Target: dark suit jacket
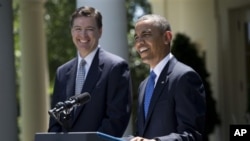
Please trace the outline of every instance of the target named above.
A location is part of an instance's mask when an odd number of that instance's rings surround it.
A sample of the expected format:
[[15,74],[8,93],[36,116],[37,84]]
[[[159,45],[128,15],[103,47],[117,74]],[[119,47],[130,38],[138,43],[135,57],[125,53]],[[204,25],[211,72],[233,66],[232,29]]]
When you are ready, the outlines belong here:
[[[78,132],[97,131],[119,137],[122,136],[128,124],[130,116],[131,110],[131,81],[129,68],[127,63],[121,58],[117,56],[107,52],[100,48],[99,48],[95,56],[91,65],[84,84],[82,92],[89,92],[91,96],[91,100],[87,103],[82,106],[78,107],[75,113],[71,119],[67,120],[67,124],[70,128],[67,132]],[[77,68],[77,57],[59,67],[57,70],[53,96],[51,106],[54,107],[57,102],[62,102],[74,95],[75,87],[75,83]],[[62,132],[67,131],[55,121],[54,118],[50,117],[49,129],[47,130],[50,132]]]
[[143,104],[144,98],[145,88],[148,78],[145,79],[141,84],[139,88],[139,100],[137,126],[137,136],[139,136],[151,139],[152,138],[157,138],[163,141],[173,141],[181,138],[184,140],[197,140],[201,141],[205,123],[205,92],[204,87],[200,78],[194,70],[187,66],[179,62],[173,57],[167,64],[164,68],[160,75],[155,87],[153,95],[151,101],[148,114],[147,119],[144,119],[144,115]]

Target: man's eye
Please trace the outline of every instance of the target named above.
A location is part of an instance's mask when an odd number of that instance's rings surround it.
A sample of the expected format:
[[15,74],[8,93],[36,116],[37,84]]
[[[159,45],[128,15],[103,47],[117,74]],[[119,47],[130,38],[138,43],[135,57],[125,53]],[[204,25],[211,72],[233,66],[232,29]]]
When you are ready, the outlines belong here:
[[94,28],[86,28],[86,30],[90,31],[94,31]]
[[147,37],[151,35],[150,33],[145,33],[141,36],[143,37]]
[[74,28],[75,31],[80,31],[82,29],[80,28]]

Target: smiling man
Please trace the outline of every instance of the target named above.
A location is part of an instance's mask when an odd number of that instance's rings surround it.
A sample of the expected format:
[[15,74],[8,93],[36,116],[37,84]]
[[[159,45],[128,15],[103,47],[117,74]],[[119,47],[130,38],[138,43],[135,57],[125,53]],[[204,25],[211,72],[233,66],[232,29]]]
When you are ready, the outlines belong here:
[[[65,118],[60,119],[64,126],[60,124],[52,117],[50,117],[49,132],[87,132],[96,131],[105,133],[113,136],[120,137],[122,136],[128,124],[131,111],[131,84],[130,71],[127,62],[123,59],[102,49],[99,44],[99,40],[102,34],[102,17],[101,13],[92,7],[85,7],[87,6],[79,8],[72,14],[70,23],[72,39],[77,50],[77,56],[71,60],[60,66],[57,70],[51,107],[55,107],[58,102],[62,102],[75,95],[86,92],[90,93],[91,99],[88,103],[72,110],[72,112]],[[65,116],[65,113],[61,113],[61,117]]]
[[172,34],[170,25],[166,19],[162,16],[152,14],[154,15],[146,15],[139,18],[135,25],[135,48],[144,63],[150,66],[150,75],[139,85],[138,105],[136,125],[137,129],[136,130],[135,137],[129,137],[129,141],[181,141],[202,141],[202,137],[205,124],[205,90],[201,78],[193,69],[177,60],[171,53],[171,46]]

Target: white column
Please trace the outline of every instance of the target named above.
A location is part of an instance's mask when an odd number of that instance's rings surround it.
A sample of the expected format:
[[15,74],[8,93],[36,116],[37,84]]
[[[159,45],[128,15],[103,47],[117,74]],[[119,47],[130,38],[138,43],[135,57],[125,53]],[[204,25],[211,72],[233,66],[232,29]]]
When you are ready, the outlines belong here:
[[0,89],[1,90],[0,95],[0,114],[1,112],[0,121],[0,140],[7,141],[17,141],[18,138],[17,133],[17,113],[16,90],[15,71],[14,56],[13,37],[12,4],[13,3],[9,0],[0,0],[0,17],[1,21],[0,28],[0,41],[1,45],[0,50]]
[[[101,13],[103,17],[103,31],[102,36],[100,40],[100,44],[102,48],[115,54],[122,57],[123,58],[128,61],[128,55],[129,50],[127,38],[127,20],[126,15],[125,0],[77,0],[77,7],[86,6],[90,6],[95,8],[99,10]],[[132,123],[131,119],[127,129],[124,134],[124,136],[133,134],[132,133]]]
[[48,121],[48,114],[47,114],[49,102],[48,101],[48,78],[46,44],[45,37],[44,14],[44,4],[45,0],[20,0],[20,27],[21,49],[21,76],[20,95],[21,117],[20,123],[21,133],[21,141],[34,141],[34,134],[37,132],[43,132],[47,131]]
[[107,50],[122,57],[127,60],[128,60],[128,52],[127,31],[127,20],[126,15],[125,0],[77,0],[77,7],[86,6],[91,6],[99,10],[101,13],[103,17],[103,31],[102,36],[99,43],[100,43],[101,47],[102,47]]

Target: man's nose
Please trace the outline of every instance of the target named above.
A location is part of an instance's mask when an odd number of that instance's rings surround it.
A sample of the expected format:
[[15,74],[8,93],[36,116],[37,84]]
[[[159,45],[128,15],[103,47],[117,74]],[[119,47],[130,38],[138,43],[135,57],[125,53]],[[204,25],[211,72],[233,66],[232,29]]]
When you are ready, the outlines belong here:
[[86,36],[87,34],[86,30],[82,29],[83,30],[79,30],[77,33],[82,36]]
[[136,41],[135,42],[139,44],[146,42],[145,41],[143,37],[137,37]]

